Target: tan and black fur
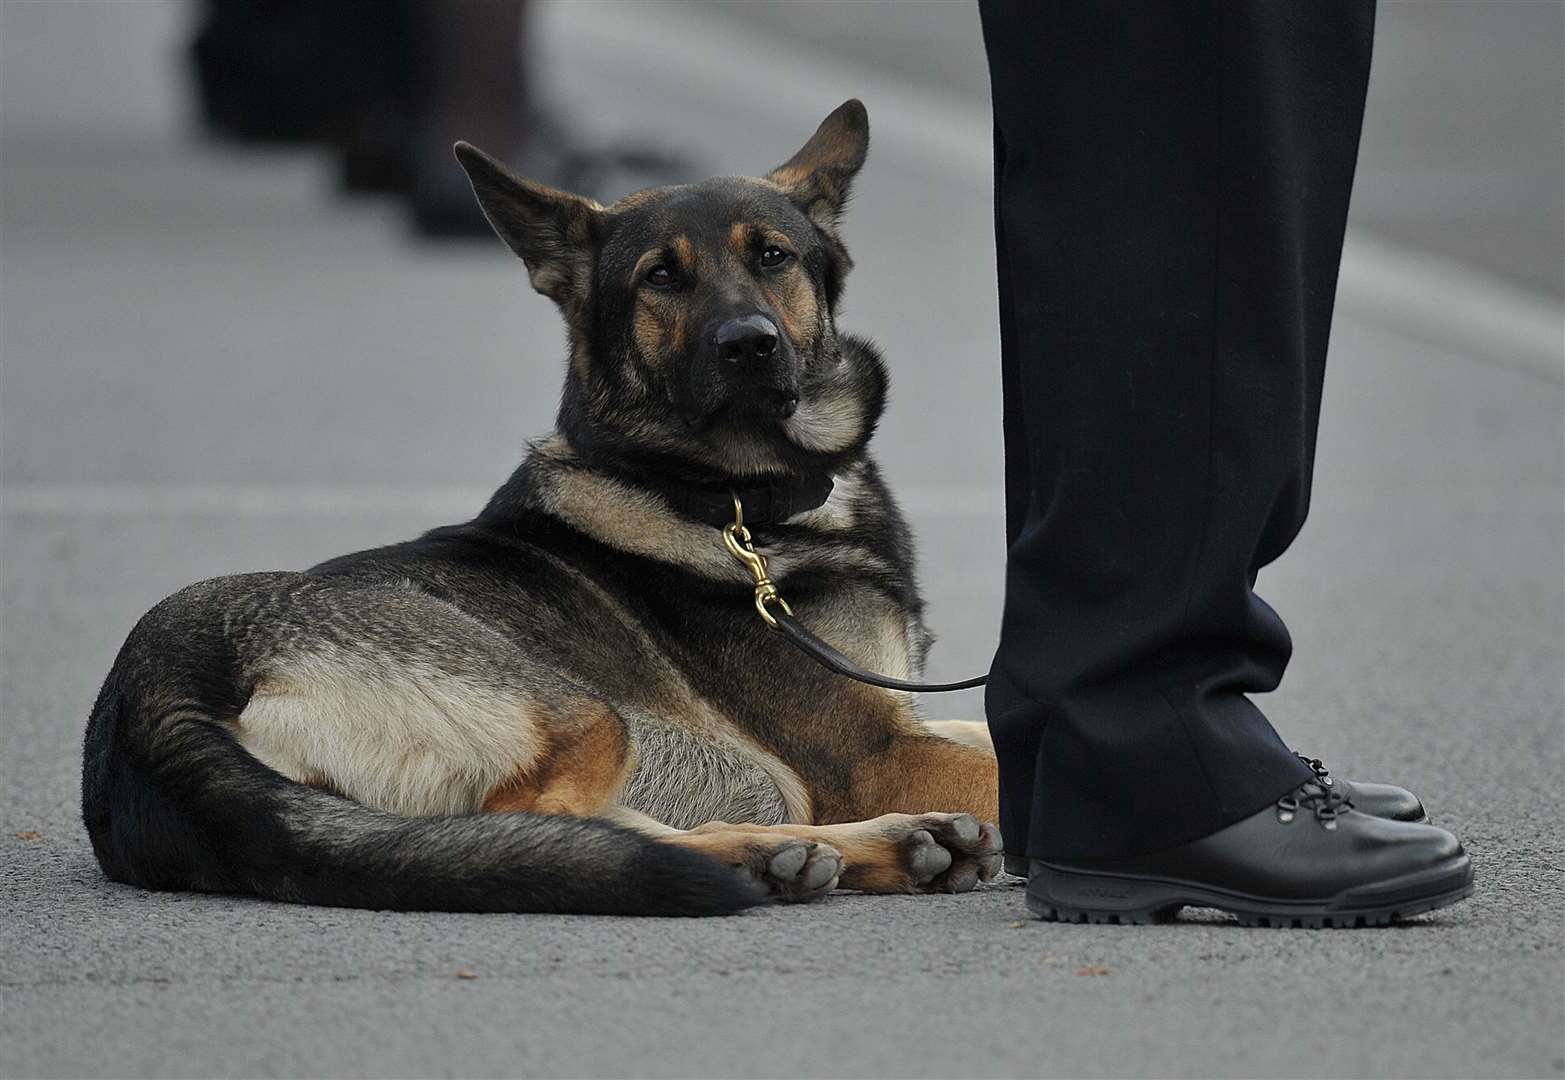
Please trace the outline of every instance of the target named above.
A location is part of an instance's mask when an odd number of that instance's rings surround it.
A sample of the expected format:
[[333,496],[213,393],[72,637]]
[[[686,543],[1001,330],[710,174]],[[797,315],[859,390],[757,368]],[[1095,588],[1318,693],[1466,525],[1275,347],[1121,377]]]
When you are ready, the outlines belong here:
[[[373,908],[698,914],[730,911],[768,898],[813,899],[836,887],[899,892],[967,889],[998,868],[995,761],[982,725],[922,722],[909,695],[865,686],[825,671],[772,635],[755,615],[748,573],[725,552],[718,529],[675,512],[661,493],[669,483],[721,488],[828,469],[836,484],[826,504],[753,533],[800,620],[865,666],[897,677],[918,677],[927,647],[909,532],[865,448],[885,402],[886,372],[873,346],[838,331],[834,316],[849,261],[837,223],[868,144],[867,118],[856,100],[836,110],[798,154],[770,174],[639,192],[609,207],[518,179],[466,143],[456,151],[491,222],[567,319],[571,356],[558,423],[476,518],[398,545],[341,557],[307,571],[242,575],[195,584],[159,604],[136,625],[107,678],[87,728],[83,812],[99,863],[111,878],[152,888],[248,892],[275,899]],[[711,326],[736,313],[761,313],[781,331],[765,363],[735,368],[712,353]]]

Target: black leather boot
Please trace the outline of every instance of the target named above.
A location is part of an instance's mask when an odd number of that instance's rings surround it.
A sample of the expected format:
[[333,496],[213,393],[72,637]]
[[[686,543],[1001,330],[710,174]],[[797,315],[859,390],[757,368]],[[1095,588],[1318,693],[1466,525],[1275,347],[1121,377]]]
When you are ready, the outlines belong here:
[[1213,907],[1235,914],[1245,926],[1342,927],[1380,925],[1454,903],[1472,894],[1472,864],[1455,836],[1433,826],[1374,817],[1352,808],[1337,788],[1314,779],[1258,813],[1191,843],[1153,854],[1104,860],[1030,860],[1027,905],[1034,913],[1048,920],[1107,923],[1143,923],[1167,920],[1185,906]]
[[[1323,786],[1333,788],[1345,797],[1354,809],[1364,814],[1389,820],[1413,823],[1427,823],[1429,818],[1423,805],[1415,794],[1403,788],[1387,784],[1357,781],[1333,777],[1320,759],[1307,757],[1295,752],[1296,756],[1312,770]],[[1028,858],[1024,856],[1006,853],[1003,859],[1003,869],[1008,874],[1024,878],[1029,876]]]

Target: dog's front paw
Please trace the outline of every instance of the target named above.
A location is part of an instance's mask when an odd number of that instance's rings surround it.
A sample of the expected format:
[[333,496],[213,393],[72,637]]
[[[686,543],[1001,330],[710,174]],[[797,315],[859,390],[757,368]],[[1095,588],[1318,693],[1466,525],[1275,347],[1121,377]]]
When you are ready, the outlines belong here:
[[696,850],[731,866],[763,885],[771,898],[785,902],[806,902],[821,899],[838,886],[844,866],[843,856],[836,848],[822,842],[774,831],[751,830],[721,822],[712,822],[665,841]]
[[847,887],[874,892],[968,892],[980,882],[991,880],[1000,869],[1002,848],[999,829],[968,814],[930,813],[917,815],[891,814],[862,823],[880,842],[863,852],[858,862],[850,858],[849,872],[842,883]]
[[805,902],[820,899],[837,887],[843,867],[843,858],[836,849],[824,844],[802,840],[790,840],[779,844],[777,850],[764,857],[764,865],[751,870],[777,899],[787,902]]

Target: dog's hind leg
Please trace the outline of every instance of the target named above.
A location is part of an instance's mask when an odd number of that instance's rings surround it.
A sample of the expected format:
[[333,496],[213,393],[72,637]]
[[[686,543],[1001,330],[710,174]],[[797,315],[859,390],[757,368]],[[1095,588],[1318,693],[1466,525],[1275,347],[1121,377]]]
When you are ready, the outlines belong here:
[[645,833],[663,842],[697,851],[746,871],[777,899],[794,902],[819,900],[838,886],[843,867],[843,855],[826,841],[802,835],[788,826],[755,826],[714,823],[685,831],[668,826],[639,811],[621,806],[608,809],[602,817]]
[[539,721],[546,741],[545,750],[487,792],[480,809],[491,812],[519,811],[592,817],[614,803],[630,775],[633,761],[627,729],[618,712],[603,702],[582,698],[549,710]]
[[250,694],[232,725],[233,735],[250,754],[291,780],[327,789],[374,808],[408,817],[476,812],[487,793],[517,771],[532,768],[550,752],[551,718],[585,696],[525,657],[513,643],[443,600],[397,583],[368,584],[295,574],[244,594],[224,611],[244,660],[239,678]]

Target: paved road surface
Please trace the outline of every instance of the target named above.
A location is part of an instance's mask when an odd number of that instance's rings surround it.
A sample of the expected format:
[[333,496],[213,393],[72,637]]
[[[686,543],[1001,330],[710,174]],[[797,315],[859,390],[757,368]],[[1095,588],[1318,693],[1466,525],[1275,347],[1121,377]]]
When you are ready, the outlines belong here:
[[[124,634],[140,612],[183,582],[225,571],[302,565],[469,513],[553,415],[562,347],[556,320],[499,247],[430,250],[409,244],[392,209],[328,199],[328,169],[309,154],[264,155],[206,146],[186,138],[171,58],[185,10],[160,4],[0,6],[0,454],[5,496],[0,521],[0,896],[0,1074],[21,1075],[1171,1075],[1565,1075],[1562,981],[1562,458],[1559,324],[1559,9],[1553,5],[1385,5],[1375,91],[1326,396],[1314,511],[1301,540],[1260,584],[1294,630],[1298,659],[1268,709],[1288,738],[1351,774],[1410,783],[1475,854],[1479,898],[1389,932],[1252,931],[1198,916],[1164,928],[1068,928],[1027,921],[1014,881],[948,899],[855,897],[710,922],[377,914],[128,891],[99,878],[75,808],[81,719]],[[877,142],[848,226],[856,255],[846,322],[885,345],[897,389],[879,449],[917,524],[940,644],[933,674],[964,674],[987,663],[1000,599],[999,438],[984,115],[975,22],[945,7],[814,9],[837,18],[833,40],[813,48],[798,16],[758,45],[754,12],[579,5],[541,10],[549,85],[588,126],[662,131],[724,171],[756,171],[784,159],[832,106],[854,93],[868,100]],[[1464,174],[1468,140],[1499,139],[1489,115],[1504,116],[1506,151]],[[970,693],[928,708],[977,718],[982,702]],[[883,48],[850,28],[872,10]],[[1436,75],[1457,113],[1428,107]],[[1424,183],[1419,157],[1454,162]]]

